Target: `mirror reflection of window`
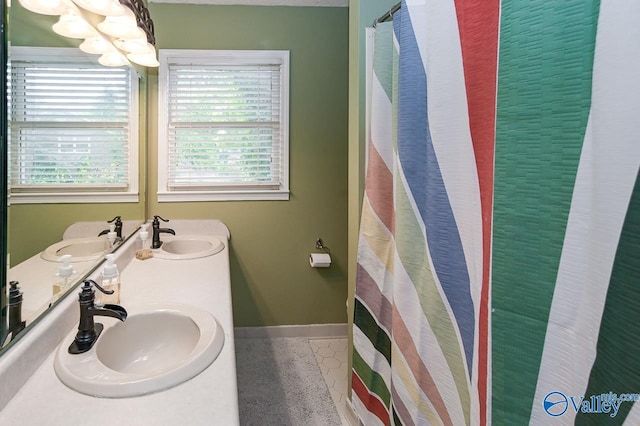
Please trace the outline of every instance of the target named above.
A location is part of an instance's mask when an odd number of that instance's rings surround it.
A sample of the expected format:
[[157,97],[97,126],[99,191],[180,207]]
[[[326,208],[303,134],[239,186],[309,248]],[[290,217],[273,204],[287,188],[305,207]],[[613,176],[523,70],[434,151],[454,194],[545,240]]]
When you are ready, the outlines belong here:
[[9,88],[10,94],[9,116],[10,174],[11,202],[96,202],[96,198],[129,197],[134,201],[138,198],[138,130],[137,126],[138,84],[136,72],[128,67],[102,67],[93,58],[74,48],[11,47]]

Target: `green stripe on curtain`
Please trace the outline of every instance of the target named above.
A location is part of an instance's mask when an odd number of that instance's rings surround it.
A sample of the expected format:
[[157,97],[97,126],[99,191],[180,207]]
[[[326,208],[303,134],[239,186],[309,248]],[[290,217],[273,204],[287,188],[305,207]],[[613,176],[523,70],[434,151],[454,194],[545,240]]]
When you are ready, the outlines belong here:
[[391,397],[390,392],[381,376],[368,365],[362,358],[356,349],[354,347],[353,354],[353,367],[356,372],[363,382],[368,387],[370,392],[374,393],[379,396],[384,403],[386,407],[390,407],[391,403]]
[[429,257],[416,214],[413,209],[407,193],[402,183],[398,182],[396,186],[396,241],[405,241],[405,244],[397,244],[396,248],[400,261],[416,290],[421,307],[446,360],[457,389],[464,414],[466,420],[470,419],[470,397],[463,351],[461,343],[457,339],[455,326],[435,280],[429,262]]
[[394,423],[395,426],[402,426],[402,423],[396,413],[395,409],[392,410],[392,411]]
[[530,416],[549,313],[574,183],[590,107],[592,66],[599,2],[594,0],[542,1],[533,4],[527,0],[515,0],[502,3],[499,59],[496,132],[492,278],[492,424],[525,424]]
[[368,338],[379,353],[383,355],[390,364],[391,362],[391,342],[387,332],[379,327],[378,324],[367,308],[356,298],[354,305],[354,323]]
[[[596,359],[590,375],[585,397],[607,393],[640,393],[640,347],[637,343],[640,333],[640,313],[637,309],[638,302],[638,287],[640,280],[640,174],[636,181],[630,204],[623,227],[615,258],[598,339]],[[577,414],[575,425],[622,425],[634,402],[622,402],[618,414],[613,418],[606,414]]]
[[389,100],[392,100],[393,57],[395,50],[393,44],[393,22],[379,23],[376,28],[375,48],[374,59],[374,72]]

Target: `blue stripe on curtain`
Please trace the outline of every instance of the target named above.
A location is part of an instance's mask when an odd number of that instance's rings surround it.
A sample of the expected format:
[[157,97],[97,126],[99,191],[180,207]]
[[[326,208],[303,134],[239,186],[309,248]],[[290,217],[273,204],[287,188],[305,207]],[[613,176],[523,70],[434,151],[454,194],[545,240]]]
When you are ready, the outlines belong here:
[[394,17],[394,27],[400,46],[398,112],[398,152],[400,161],[406,180],[426,228],[428,246],[436,273],[456,320],[462,338],[469,376],[472,374],[474,338],[475,329],[473,304],[470,293],[470,281],[461,241],[433,146],[429,129],[429,118],[427,108],[427,77],[405,3]]

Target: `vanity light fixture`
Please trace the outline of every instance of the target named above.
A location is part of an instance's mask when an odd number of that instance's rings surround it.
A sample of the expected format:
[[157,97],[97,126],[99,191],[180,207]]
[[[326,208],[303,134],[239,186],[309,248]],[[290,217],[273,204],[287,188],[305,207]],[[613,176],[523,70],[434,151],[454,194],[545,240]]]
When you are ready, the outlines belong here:
[[153,22],[143,0],[19,0],[21,5],[32,12],[48,15],[60,15],[59,21],[53,25],[54,32],[68,38],[85,39],[78,48],[87,53],[100,55],[99,63],[106,66],[123,66],[130,62],[149,67],[155,67],[159,66],[156,54]]

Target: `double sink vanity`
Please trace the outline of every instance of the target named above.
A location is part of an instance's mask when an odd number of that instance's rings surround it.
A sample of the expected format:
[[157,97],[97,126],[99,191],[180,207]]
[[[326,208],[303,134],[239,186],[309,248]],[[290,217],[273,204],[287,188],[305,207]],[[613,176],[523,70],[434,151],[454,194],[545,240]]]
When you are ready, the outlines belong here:
[[[75,288],[55,305],[44,319],[37,323],[0,358],[0,424],[27,424],[50,425],[77,424],[110,425],[116,424],[193,425],[239,425],[228,247],[229,232],[224,224],[215,220],[171,220],[170,224],[176,235],[162,234],[162,247],[152,250],[152,258],[135,258],[143,247],[138,232],[121,244],[115,254],[121,282],[119,305],[127,311],[123,313],[110,305],[93,306],[93,291],[98,292],[90,282]],[[72,354],[68,349],[77,339],[82,302],[84,306],[82,325],[90,322],[89,329],[105,327],[84,353]],[[98,281],[100,267],[88,277]],[[109,308],[120,313],[111,315]]]

